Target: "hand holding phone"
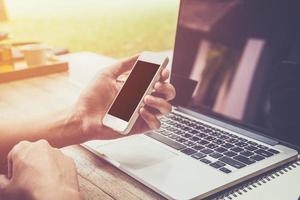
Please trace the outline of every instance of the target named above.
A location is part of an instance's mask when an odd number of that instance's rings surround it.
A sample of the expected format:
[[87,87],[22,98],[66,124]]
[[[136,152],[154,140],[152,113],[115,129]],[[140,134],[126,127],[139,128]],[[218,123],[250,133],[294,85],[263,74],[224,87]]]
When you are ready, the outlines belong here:
[[162,69],[165,68],[168,62],[168,58],[159,54],[151,52],[143,52],[139,57],[135,63],[128,77],[123,86],[117,95],[103,119],[103,124],[108,127],[109,127],[122,134],[127,134],[131,129],[139,115],[139,110],[143,105],[143,100],[145,96],[153,91],[153,87],[155,83],[159,80]]

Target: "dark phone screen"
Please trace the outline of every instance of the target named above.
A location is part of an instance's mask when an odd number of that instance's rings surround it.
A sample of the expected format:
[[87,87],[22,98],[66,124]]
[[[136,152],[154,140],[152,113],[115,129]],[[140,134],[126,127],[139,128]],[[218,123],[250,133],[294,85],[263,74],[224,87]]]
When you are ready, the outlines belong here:
[[142,61],[137,61],[137,62],[126,81],[121,89],[121,90],[110,109],[108,113],[111,115],[115,116],[126,121],[129,121],[131,117],[152,80],[158,70],[160,65],[155,64]]

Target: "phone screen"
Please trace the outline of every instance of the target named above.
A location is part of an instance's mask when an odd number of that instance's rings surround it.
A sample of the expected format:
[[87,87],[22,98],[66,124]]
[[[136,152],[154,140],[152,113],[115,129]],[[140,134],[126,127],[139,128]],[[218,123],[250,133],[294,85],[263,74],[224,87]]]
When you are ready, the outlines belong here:
[[118,95],[113,104],[108,112],[109,114],[117,117],[125,121],[129,121],[131,117],[148,87],[160,66],[160,65],[138,60]]

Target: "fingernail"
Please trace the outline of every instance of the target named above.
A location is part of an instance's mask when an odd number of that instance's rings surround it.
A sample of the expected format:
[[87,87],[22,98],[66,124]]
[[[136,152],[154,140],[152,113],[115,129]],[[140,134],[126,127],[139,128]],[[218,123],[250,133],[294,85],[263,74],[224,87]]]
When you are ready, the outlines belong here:
[[144,108],[142,108],[138,111],[141,113],[145,112],[144,111]]
[[148,94],[145,98],[146,103],[150,103],[148,102],[151,101],[151,96],[149,95]]

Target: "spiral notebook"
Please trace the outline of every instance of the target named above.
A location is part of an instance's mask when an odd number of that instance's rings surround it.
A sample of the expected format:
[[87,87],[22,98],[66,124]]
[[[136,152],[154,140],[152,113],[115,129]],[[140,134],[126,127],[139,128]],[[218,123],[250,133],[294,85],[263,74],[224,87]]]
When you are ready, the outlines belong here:
[[244,184],[242,184],[235,188],[213,198],[211,199],[218,200],[252,200],[256,199],[271,200],[300,200],[300,160],[299,160],[292,163],[288,164],[273,171],[248,182]]

